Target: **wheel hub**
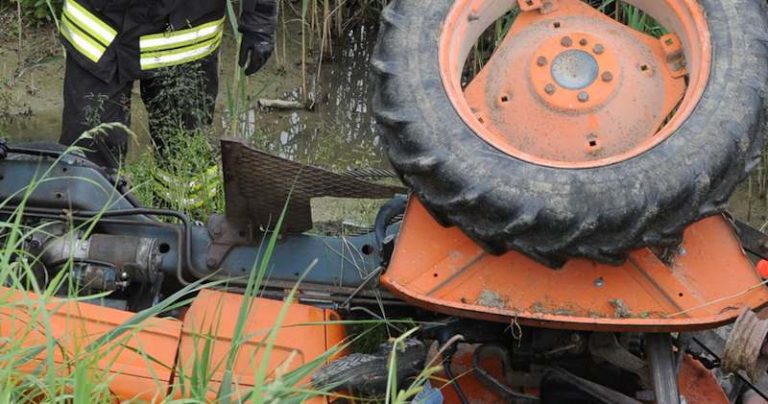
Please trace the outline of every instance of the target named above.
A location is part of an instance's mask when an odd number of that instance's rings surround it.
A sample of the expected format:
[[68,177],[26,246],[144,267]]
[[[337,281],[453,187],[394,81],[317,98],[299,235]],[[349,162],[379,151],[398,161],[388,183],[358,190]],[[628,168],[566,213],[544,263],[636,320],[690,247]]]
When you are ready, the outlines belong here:
[[581,32],[573,32],[562,35],[556,31],[538,47],[531,57],[529,77],[531,82],[530,87],[534,88],[539,101],[545,102],[549,108],[563,112],[586,112],[607,102],[616,90],[620,81],[616,79],[621,70],[618,59],[612,50],[604,44],[605,42],[592,35]]
[[461,70],[477,39],[495,20],[509,11],[510,3],[487,0],[457,0],[441,41],[441,73],[448,93],[457,111],[477,135],[501,151],[520,159],[550,167],[583,168],[608,165],[637,156],[670,136],[691,112],[700,98],[709,73],[711,49],[707,41],[707,26],[699,10],[688,0],[627,0],[630,4],[662,18],[672,32],[658,38],[626,26],[580,0],[557,0],[542,2],[518,0],[521,12],[515,17],[508,32],[489,60],[466,87],[462,87]]

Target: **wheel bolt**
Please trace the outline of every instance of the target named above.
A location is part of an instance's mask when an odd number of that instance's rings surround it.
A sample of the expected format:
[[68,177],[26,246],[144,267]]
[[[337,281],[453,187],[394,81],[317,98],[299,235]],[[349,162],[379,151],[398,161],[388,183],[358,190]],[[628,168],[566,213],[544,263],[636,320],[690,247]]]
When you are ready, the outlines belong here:
[[573,42],[572,38],[568,36],[566,36],[561,39],[561,45],[565,47],[569,47],[572,46]]
[[583,91],[581,92],[579,92],[578,97],[577,97],[579,101],[583,103],[589,101],[589,95],[587,92]]
[[594,53],[599,55],[604,53],[605,50],[603,45],[601,44],[596,44],[593,49],[593,51]]
[[547,84],[544,89],[545,91],[548,95],[552,95],[555,93],[556,89],[556,88],[553,84],[549,83],[551,84]]
[[602,80],[605,82],[611,82],[613,79],[613,75],[611,72],[607,71],[602,74]]
[[584,38],[580,40],[579,43],[582,46],[586,46],[588,44],[588,40]]
[[541,57],[538,57],[536,62],[538,66],[542,66],[541,67],[545,66],[548,62],[547,58],[543,56],[539,56]]

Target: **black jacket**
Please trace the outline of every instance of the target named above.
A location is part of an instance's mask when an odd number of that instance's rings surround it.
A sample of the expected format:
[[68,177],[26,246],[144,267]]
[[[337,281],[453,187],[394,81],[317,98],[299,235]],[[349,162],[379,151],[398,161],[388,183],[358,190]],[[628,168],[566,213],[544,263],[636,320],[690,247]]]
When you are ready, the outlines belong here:
[[[68,6],[80,6],[79,10],[84,9],[110,27],[116,34],[113,41],[106,48],[97,61],[84,55],[63,34],[62,42],[67,50],[67,54],[97,77],[107,82],[118,80],[122,82],[133,80],[151,75],[153,71],[141,68],[139,40],[142,36],[187,29],[224,18],[226,11],[226,0],[65,0],[65,10],[68,2],[75,3]],[[243,10],[239,21],[240,30],[273,33],[276,26],[276,0],[241,0]]]

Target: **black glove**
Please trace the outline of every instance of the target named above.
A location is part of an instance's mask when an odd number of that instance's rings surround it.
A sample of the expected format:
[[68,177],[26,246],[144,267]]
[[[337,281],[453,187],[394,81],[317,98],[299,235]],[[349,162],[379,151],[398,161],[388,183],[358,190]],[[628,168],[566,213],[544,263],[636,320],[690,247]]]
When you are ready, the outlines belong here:
[[274,35],[265,33],[243,30],[241,44],[239,60],[239,67],[246,68],[245,75],[252,75],[261,69],[265,64],[271,55],[274,49]]

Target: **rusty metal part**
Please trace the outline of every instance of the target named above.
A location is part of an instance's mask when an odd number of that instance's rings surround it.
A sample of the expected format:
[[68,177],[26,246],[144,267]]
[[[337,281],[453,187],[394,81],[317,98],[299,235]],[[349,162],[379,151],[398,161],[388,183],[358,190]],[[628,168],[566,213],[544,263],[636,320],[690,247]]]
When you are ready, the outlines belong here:
[[[42,246],[41,260],[45,266],[57,267],[71,260],[76,261],[96,261],[106,263],[115,268],[121,276],[121,281],[127,281],[145,283],[151,283],[156,280],[162,260],[162,256],[159,251],[159,241],[154,238],[100,234],[94,234],[87,238],[80,234],[70,234],[60,237],[52,238]],[[95,273],[100,271],[86,271]]]
[[768,235],[744,222],[739,220],[732,220],[735,226],[744,249],[749,252],[758,256],[763,259],[768,259]]
[[[537,397],[526,394],[515,390],[508,384],[510,377],[514,378],[514,371],[510,363],[511,353],[507,348],[497,344],[483,344],[474,351],[473,358],[473,370],[476,376],[486,387],[502,397],[505,402],[526,403],[534,403],[539,401]],[[489,361],[499,362],[501,365],[503,381],[494,376],[493,372],[488,370],[485,366]]]
[[651,380],[653,385],[655,400],[656,404],[680,404],[680,394],[678,383],[677,370],[675,364],[673,350],[672,338],[670,334],[647,334],[645,337],[645,351],[649,366]]
[[128,286],[128,278],[126,273],[123,277],[114,266],[97,265],[88,263],[90,264],[76,264],[72,270],[72,275],[71,277],[76,285],[83,290],[94,291],[113,291],[124,288]]
[[752,310],[743,310],[736,321],[726,343],[722,359],[722,366],[724,370],[734,373],[744,370],[751,380],[756,381],[764,377],[768,366],[768,359],[762,352],[768,336],[768,320],[760,319]]
[[590,353],[595,357],[602,359],[615,366],[635,374],[641,378],[644,386],[650,387],[651,385],[649,378],[649,374],[648,367],[644,360],[636,356],[619,343],[614,333],[593,333],[589,338],[588,348]]
[[671,266],[664,263],[649,249],[632,251],[626,264],[617,267],[580,259],[571,260],[560,270],[554,271],[516,252],[509,252],[501,256],[490,255],[456,228],[444,228],[435,222],[417,198],[411,198],[392,259],[381,281],[394,295],[426,309],[458,316],[526,325],[576,330],[666,332],[706,329],[732,322],[738,316],[740,307],[760,308],[768,304],[768,292],[745,254],[731,224],[721,216],[710,217],[692,225],[685,231],[680,253]]
[[543,14],[551,13],[557,9],[558,0],[517,0],[519,7],[521,11],[538,11]]
[[[516,18],[507,35],[484,67],[464,89],[462,85],[462,67],[476,40],[491,23],[508,12],[512,2],[480,0],[457,0],[446,20],[440,40],[440,60],[442,80],[455,109],[478,136],[509,155],[537,164],[555,167],[576,168],[605,166],[640,155],[671,136],[689,116],[701,98],[709,76],[712,54],[707,21],[700,6],[688,0],[631,0],[626,2],[652,15],[672,32],[660,40],[623,25],[581,0],[559,0],[552,10],[543,14],[544,1],[518,0],[521,12]],[[567,69],[575,80],[567,80],[558,67]],[[524,71],[513,69],[509,66],[526,66]]]
[[373,184],[350,176],[341,175],[322,169],[291,161],[262,152],[239,140],[225,139],[221,141],[226,204],[225,211],[226,217],[230,223],[240,223],[249,222],[251,229],[268,229],[274,227],[284,208],[288,204],[282,231],[292,233],[300,233],[312,229],[312,221],[310,199],[320,197],[359,198],[384,199],[405,191],[403,187]]
[[402,187],[379,185],[362,180],[358,174],[343,175],[278,157],[260,151],[239,140],[223,139],[221,143],[226,205],[225,216],[213,216],[209,219],[208,228],[213,240],[209,248],[206,264],[210,269],[216,269],[233,247],[253,245],[258,234],[275,227],[284,209],[285,215],[281,229],[282,233],[302,233],[313,227],[310,199],[323,197],[384,199],[408,191]]
[[259,228],[254,229],[252,223],[247,220],[233,221],[222,215],[215,214],[208,217],[207,227],[212,240],[209,246],[206,260],[206,264],[209,269],[217,269],[230,250],[238,246],[253,245],[255,241],[255,236]]
[[663,35],[659,38],[666,57],[666,62],[673,78],[681,78],[689,74],[687,69],[685,57],[681,41],[677,35],[673,33]]

